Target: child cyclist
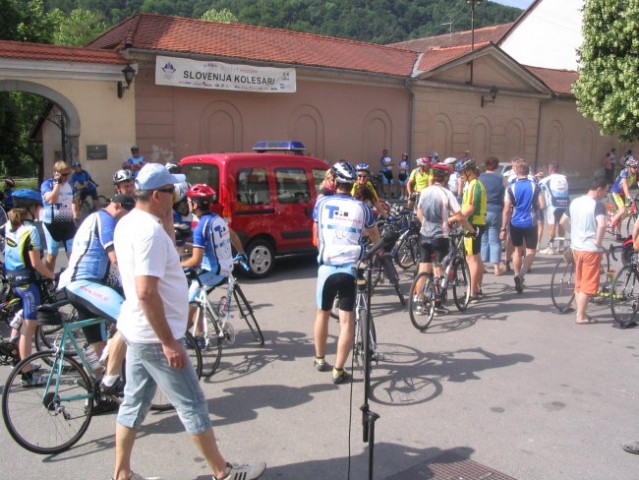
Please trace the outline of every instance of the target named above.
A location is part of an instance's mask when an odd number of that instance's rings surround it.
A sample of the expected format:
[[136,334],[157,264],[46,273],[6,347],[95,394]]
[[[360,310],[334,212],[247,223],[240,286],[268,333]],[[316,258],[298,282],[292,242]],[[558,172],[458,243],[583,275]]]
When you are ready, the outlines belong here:
[[630,187],[637,183],[637,172],[639,165],[639,161],[630,156],[626,161],[626,166],[619,174],[610,189],[613,200],[618,209],[611,221],[610,228],[612,229],[612,233],[616,232],[616,240],[620,241],[624,240],[619,233],[618,226],[621,221],[624,217],[626,212],[626,208],[630,206],[632,198],[629,192]]

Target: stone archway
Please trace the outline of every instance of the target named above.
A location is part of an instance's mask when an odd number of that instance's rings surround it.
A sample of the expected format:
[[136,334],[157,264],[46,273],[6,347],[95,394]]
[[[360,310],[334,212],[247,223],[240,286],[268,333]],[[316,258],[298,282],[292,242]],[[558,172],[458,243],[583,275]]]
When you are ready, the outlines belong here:
[[58,107],[64,116],[65,124],[65,148],[66,156],[65,161],[70,164],[75,160],[79,160],[79,150],[80,120],[77,110],[71,101],[66,97],[57,91],[46,86],[32,82],[20,80],[0,80],[0,91],[7,91],[12,92],[16,91],[38,95],[48,99]]

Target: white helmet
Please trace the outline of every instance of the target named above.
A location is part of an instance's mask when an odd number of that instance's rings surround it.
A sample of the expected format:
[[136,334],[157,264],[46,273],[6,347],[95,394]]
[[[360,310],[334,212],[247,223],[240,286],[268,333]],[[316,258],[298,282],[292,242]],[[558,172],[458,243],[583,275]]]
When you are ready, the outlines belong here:
[[174,184],[174,203],[178,203],[186,198],[186,195],[190,187],[189,183],[185,181],[183,182]]
[[443,162],[444,164],[451,165],[455,164],[457,161],[458,160],[454,157],[447,157]]

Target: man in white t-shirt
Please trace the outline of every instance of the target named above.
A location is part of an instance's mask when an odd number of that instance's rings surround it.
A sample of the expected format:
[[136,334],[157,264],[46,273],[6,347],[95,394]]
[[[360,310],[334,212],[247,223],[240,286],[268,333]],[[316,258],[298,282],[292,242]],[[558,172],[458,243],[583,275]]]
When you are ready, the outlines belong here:
[[562,218],[561,223],[565,226],[570,225],[571,237],[571,244],[575,265],[574,286],[575,284],[576,318],[576,324],[589,324],[596,323],[596,319],[590,317],[586,313],[589,297],[598,293],[602,253],[602,243],[606,228],[606,214],[602,200],[606,197],[608,190],[608,183],[606,178],[597,177],[592,181],[588,193],[572,201],[569,208]]
[[117,417],[116,438],[115,480],[142,479],[139,475],[132,473],[130,462],[136,434],[149,409],[157,387],[161,388],[175,408],[185,428],[206,460],[216,480],[230,478],[257,479],[265,469],[265,463],[240,466],[230,466],[219,451],[209,417],[208,406],[183,342],[187,325],[188,307],[188,286],[175,245],[172,210],[175,184],[185,181],[184,175],[172,175],[162,164],[150,163],[141,168],[136,180],[136,208],[116,225],[114,237],[115,250],[119,265],[125,297],[118,320],[118,329],[128,345],[126,361],[126,383],[123,402]]
[[[556,162],[551,162],[548,167],[548,175],[539,181],[539,184],[545,197],[547,210],[545,215],[548,226],[548,233],[549,237],[547,247],[542,253],[549,254],[556,254],[554,242],[556,233],[559,233],[559,237],[564,237],[564,229],[560,224],[560,220],[569,205],[569,187],[567,179],[565,175],[558,173],[558,166]],[[563,248],[563,240],[560,240],[559,247]]]

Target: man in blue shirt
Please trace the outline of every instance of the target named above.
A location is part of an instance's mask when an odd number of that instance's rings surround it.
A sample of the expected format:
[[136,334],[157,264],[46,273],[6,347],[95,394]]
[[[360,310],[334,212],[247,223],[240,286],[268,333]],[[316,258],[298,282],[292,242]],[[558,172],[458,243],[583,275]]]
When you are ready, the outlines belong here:
[[[513,257],[514,281],[517,293],[523,293],[525,275],[531,266],[535,255],[538,242],[538,226],[537,222],[540,211],[546,206],[539,186],[528,177],[530,170],[529,165],[524,159],[515,163],[514,168],[518,179],[507,188],[504,204],[502,227],[500,234],[500,239],[505,241],[507,229],[509,229],[514,249]],[[525,245],[525,259],[524,254]]]
[[84,200],[87,196],[92,198],[94,205],[98,198],[96,185],[88,172],[82,169],[82,164],[78,161],[72,163],[73,170],[74,170],[71,176],[70,183],[73,189],[75,195],[80,195],[80,201]]

